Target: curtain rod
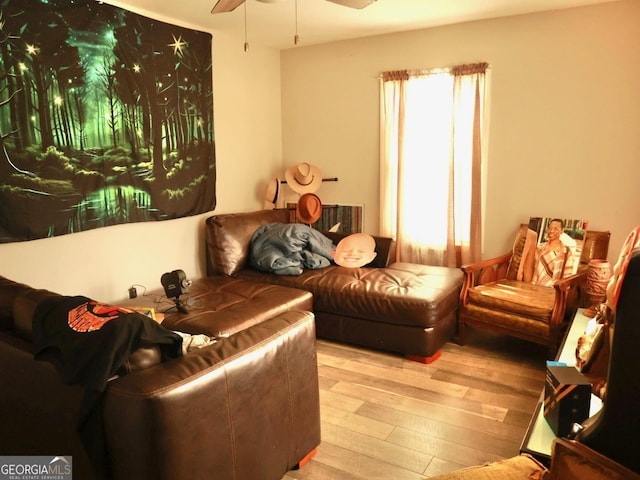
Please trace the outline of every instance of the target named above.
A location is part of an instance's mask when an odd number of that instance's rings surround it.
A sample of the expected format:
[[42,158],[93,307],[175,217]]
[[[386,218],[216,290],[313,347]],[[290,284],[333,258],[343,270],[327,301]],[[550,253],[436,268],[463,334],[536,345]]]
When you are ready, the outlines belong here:
[[[445,68],[422,69],[415,69],[393,70],[390,72],[406,72],[411,75],[427,75],[443,73],[449,73],[452,69],[449,67],[443,67]],[[377,76],[378,79],[383,79],[385,71]]]
[[[457,68],[461,68],[466,66],[479,65],[486,64],[485,70],[490,70],[491,66],[487,63],[481,62],[476,63],[456,65],[447,67],[434,68],[428,69],[408,69],[392,70],[388,72],[406,72],[410,75],[428,75],[444,73],[449,73]],[[385,71],[377,76],[378,79],[383,79]]]

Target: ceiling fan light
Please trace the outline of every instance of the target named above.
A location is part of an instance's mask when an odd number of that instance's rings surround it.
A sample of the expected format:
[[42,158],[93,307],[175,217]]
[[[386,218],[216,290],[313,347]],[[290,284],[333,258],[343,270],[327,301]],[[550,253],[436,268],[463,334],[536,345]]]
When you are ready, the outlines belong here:
[[237,8],[239,6],[244,3],[245,0],[218,0],[211,11],[212,14],[230,12]]
[[362,9],[375,2],[377,0],[328,0],[328,1],[344,6],[357,9]]

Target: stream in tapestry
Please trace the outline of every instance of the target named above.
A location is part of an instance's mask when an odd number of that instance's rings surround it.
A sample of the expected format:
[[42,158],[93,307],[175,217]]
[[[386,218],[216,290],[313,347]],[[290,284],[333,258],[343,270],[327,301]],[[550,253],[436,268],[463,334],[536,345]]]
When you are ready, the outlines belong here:
[[207,212],[215,209],[215,142],[214,138],[211,35],[161,22],[94,0],[4,0],[0,8],[0,243],[19,241],[62,235],[116,224],[169,219]]

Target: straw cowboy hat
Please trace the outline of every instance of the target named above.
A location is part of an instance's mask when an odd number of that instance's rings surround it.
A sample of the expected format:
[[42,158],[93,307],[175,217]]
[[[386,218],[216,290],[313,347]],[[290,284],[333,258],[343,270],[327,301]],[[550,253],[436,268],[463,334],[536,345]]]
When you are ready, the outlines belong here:
[[311,193],[315,192],[320,187],[322,180],[321,172],[320,169],[308,163],[302,163],[290,168],[285,171],[285,177],[288,184],[294,191],[300,194]]
[[273,209],[278,199],[280,191],[280,179],[276,177],[268,183],[266,190],[264,202],[264,209]]
[[300,222],[306,224],[312,224],[318,221],[322,213],[322,204],[320,198],[316,195],[312,193],[305,193],[298,199],[296,210],[297,216]]

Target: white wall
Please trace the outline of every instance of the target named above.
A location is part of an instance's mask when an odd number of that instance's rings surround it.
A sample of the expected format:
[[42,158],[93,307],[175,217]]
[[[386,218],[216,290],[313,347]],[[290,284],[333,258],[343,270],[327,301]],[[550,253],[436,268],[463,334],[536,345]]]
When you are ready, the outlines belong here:
[[483,61],[491,64],[490,134],[486,202],[484,259],[508,251],[517,226],[532,216],[554,216],[588,219],[592,229],[612,231],[610,257],[616,257],[627,233],[640,222],[640,134],[640,27],[640,2],[632,0],[587,7],[461,24],[457,25],[286,50],[282,54],[283,130],[283,152],[286,165],[306,160],[320,167],[325,175],[339,177],[338,184],[325,184],[318,192],[324,203],[365,203],[365,230],[377,234],[379,205],[378,142],[378,75],[387,69],[430,68]]
[[[338,183],[325,183],[318,192],[325,203],[365,203],[365,230],[374,233],[378,230],[378,74],[386,69],[442,67],[465,62],[488,61],[492,66],[491,137],[488,164],[485,257],[508,250],[516,226],[533,214],[588,218],[593,229],[609,229],[613,232],[611,250],[615,257],[627,232],[640,222],[639,182],[640,176],[640,90],[636,84],[640,74],[640,2],[631,0],[591,7],[478,22],[311,47],[298,47],[281,53],[253,45],[247,54],[238,40],[213,33],[215,135],[217,143],[217,214],[261,209],[266,182],[287,167],[306,160],[321,167],[324,175],[339,177]],[[134,283],[157,289],[161,273],[180,267],[192,278],[202,277],[204,266],[202,224],[207,214],[177,220],[115,226],[56,238],[0,245],[0,275],[65,294],[83,294],[108,302],[125,298],[127,288]]]
[[[127,288],[133,284],[141,284],[150,289],[159,287],[162,273],[175,269],[183,269],[190,278],[198,278],[205,273],[202,227],[204,221],[211,213],[175,220],[121,225],[47,239],[0,245],[0,275],[38,287],[70,295],[80,294],[110,302],[116,302],[127,297]],[[280,65],[279,52],[253,45],[248,53],[244,53],[241,42],[213,33],[213,70],[214,106],[217,170],[217,214],[261,209],[267,181],[282,169],[281,144]]]

